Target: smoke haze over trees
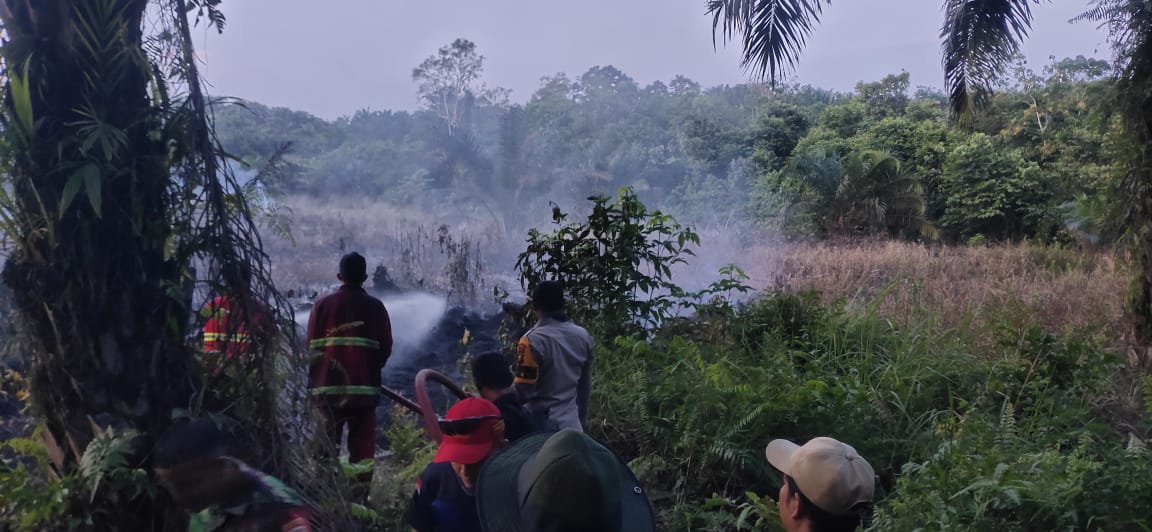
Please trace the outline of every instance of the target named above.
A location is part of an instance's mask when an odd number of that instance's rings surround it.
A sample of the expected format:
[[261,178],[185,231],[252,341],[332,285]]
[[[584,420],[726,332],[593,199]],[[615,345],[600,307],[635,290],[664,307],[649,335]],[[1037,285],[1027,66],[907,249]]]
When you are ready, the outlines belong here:
[[284,142],[292,142],[286,164],[272,184],[283,193],[367,197],[453,216],[463,215],[504,224],[546,212],[549,201],[571,206],[593,195],[631,186],[646,203],[670,211],[683,221],[708,226],[778,229],[791,236],[818,237],[888,234],[902,238],[951,241],[1039,239],[1049,241],[1091,240],[1096,243],[1107,230],[1099,215],[1085,223],[1082,216],[1108,183],[1114,126],[1105,113],[1112,89],[1107,62],[1076,56],[1036,68],[1021,61],[999,84],[987,110],[968,128],[955,127],[947,120],[945,95],[934,89],[915,85],[907,72],[859,83],[851,94],[792,84],[774,89],[752,84],[708,88],[682,76],[641,86],[625,72],[606,64],[577,75],[558,73],[544,76],[526,104],[514,104],[483,84],[484,59],[472,42],[458,39],[415,69],[412,89],[427,105],[420,111],[362,111],[331,121],[303,112],[252,104],[218,107],[219,134],[228,151],[259,167]]

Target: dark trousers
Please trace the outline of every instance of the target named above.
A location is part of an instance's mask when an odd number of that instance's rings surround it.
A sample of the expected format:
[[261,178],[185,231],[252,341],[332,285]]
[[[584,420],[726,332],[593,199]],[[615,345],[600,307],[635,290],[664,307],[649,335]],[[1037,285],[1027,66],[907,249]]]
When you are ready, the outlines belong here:
[[[376,418],[374,406],[333,406],[321,403],[320,410],[324,418],[327,435],[333,449],[338,452],[344,427],[348,428],[347,444],[349,452],[349,463],[354,465],[367,463],[374,460],[376,447]],[[369,470],[356,476],[357,480],[366,482],[371,480],[372,472]]]

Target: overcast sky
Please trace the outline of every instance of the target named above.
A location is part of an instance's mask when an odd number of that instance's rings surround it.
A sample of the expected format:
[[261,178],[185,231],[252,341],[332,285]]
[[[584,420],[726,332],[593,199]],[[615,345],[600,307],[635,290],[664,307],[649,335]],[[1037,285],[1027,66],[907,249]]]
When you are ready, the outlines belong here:
[[[643,84],[683,74],[707,86],[740,83],[749,79],[740,68],[738,45],[713,50],[710,18],[705,15],[704,0],[325,0],[230,0],[223,3],[229,23],[223,36],[201,30],[197,39],[212,93],[305,110],[330,119],[362,109],[411,109],[419,105],[410,71],[423,59],[457,37],[471,39],[486,58],[485,83],[511,88],[513,101],[524,101],[539,85],[540,77],[562,71],[575,77],[595,65],[614,65]],[[942,85],[938,31],[942,18],[939,0],[847,0],[834,3],[813,35],[795,77],[799,82],[848,91],[860,80],[873,80],[902,69],[911,72],[913,85]],[[1108,55],[1106,36],[1090,24],[1068,24],[1088,3],[1082,0],[1061,0],[1037,8],[1037,20],[1025,53],[1037,68],[1051,56]]]

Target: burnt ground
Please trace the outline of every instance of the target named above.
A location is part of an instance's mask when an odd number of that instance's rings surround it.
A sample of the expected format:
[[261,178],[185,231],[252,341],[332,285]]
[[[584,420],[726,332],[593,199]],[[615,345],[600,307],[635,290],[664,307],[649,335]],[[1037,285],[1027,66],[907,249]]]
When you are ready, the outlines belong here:
[[[444,314],[437,325],[424,341],[414,356],[408,357],[403,364],[388,363],[383,374],[384,385],[414,399],[414,380],[417,373],[424,368],[434,369],[446,375],[463,388],[465,384],[465,369],[461,363],[468,354],[474,356],[493,351],[509,354],[514,344],[504,345],[500,330],[505,329],[504,337],[513,342],[526,330],[515,317],[519,315],[519,309],[513,305],[508,305],[503,310],[488,314],[481,313],[465,307],[452,307]],[[444,412],[449,401],[444,389],[438,385],[432,383],[429,387],[430,397],[438,411]],[[380,409],[381,419],[385,419],[392,408],[392,404],[382,404]],[[466,330],[468,337],[467,344],[462,343]]]

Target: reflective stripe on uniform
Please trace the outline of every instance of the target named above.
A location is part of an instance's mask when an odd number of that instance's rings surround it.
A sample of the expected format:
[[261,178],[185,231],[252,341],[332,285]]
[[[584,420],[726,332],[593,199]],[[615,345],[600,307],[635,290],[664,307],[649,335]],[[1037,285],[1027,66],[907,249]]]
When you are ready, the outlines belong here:
[[249,335],[241,333],[231,335],[224,333],[205,332],[203,335],[204,337],[204,341],[222,341],[245,342],[249,340]]
[[378,349],[380,348],[380,342],[369,338],[359,337],[326,337],[312,340],[309,345],[311,349],[318,349],[328,347],[342,346],[363,347]]
[[377,395],[381,393],[380,387],[366,386],[342,385],[344,386],[323,386],[311,388],[309,392],[313,395],[334,395],[338,394],[357,395]]

